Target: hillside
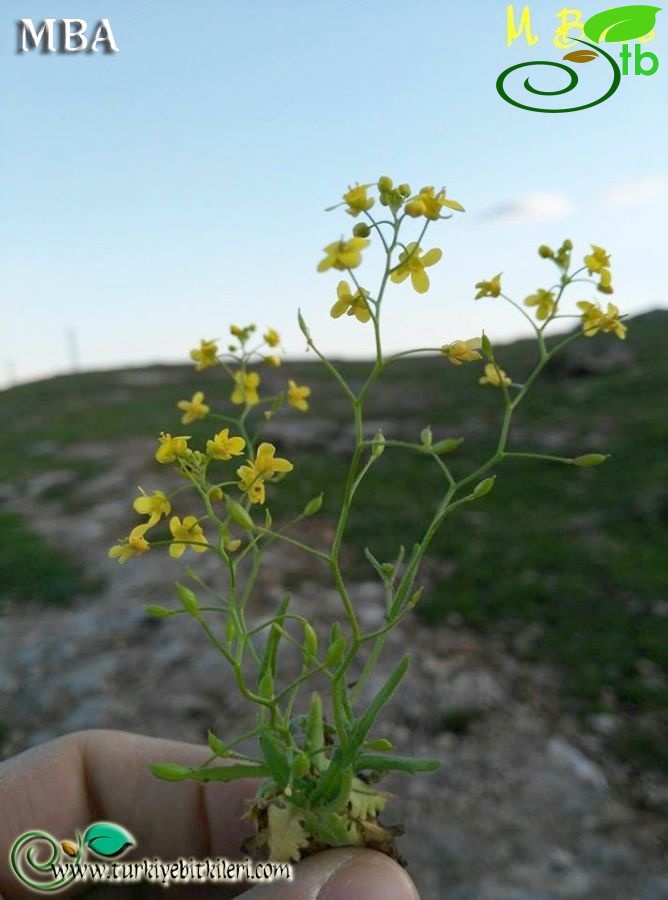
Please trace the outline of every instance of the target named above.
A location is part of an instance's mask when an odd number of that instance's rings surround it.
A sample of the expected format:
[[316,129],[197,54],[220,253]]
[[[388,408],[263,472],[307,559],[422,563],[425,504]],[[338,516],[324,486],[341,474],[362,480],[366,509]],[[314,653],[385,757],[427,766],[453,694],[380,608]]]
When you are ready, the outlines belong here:
[[[607,337],[578,343],[548,371],[512,427],[512,449],[570,455],[596,451],[613,454],[605,466],[588,470],[523,460],[501,466],[493,493],[454,517],[433,547],[423,574],[424,595],[415,613],[388,642],[385,666],[409,649],[414,657],[411,671],[385,725],[400,750],[447,760],[436,775],[388,784],[402,794],[402,815],[408,830],[404,845],[424,898],[439,897],[446,882],[464,897],[549,897],[557,879],[563,896],[615,900],[665,896],[668,791],[668,576],[665,553],[668,512],[668,423],[661,410],[668,392],[668,312],[655,312],[632,320],[626,345]],[[157,432],[182,433],[175,402],[202,388],[213,403],[221,385],[215,373],[184,366],[156,366],[145,369],[79,374],[18,387],[0,394],[5,431],[0,447],[0,729],[0,752],[10,753],[81,727],[112,727],[201,741],[208,730],[242,732],[249,718],[215,652],[187,622],[146,619],[144,603],[172,604],[173,584],[184,568],[158,549],[121,567],[106,558],[106,549],[128,530],[135,487],[174,489],[172,473],[152,462]],[[477,387],[477,372],[438,359],[398,364],[389,369],[367,414],[369,436],[381,427],[387,438],[414,440],[428,422],[436,438],[463,437],[466,443],[451,460],[455,471],[466,471],[494,445],[499,422],[499,393]],[[310,361],[263,372],[263,386],[280,388],[289,376],[314,388],[308,415],[291,411],[268,425],[268,435],[296,465],[289,481],[271,493],[274,519],[292,514],[323,489],[323,511],[308,522],[310,541],[331,540],[332,514],[344,474],[350,433],[345,403],[325,372]],[[388,447],[362,487],[345,546],[351,591],[365,627],[377,627],[382,617],[382,592],[362,552],[366,545],[382,560],[414,541],[433,502],[440,475],[425,459]],[[252,604],[251,622],[261,620],[287,589],[323,634],[339,608],[319,563],[274,546]],[[522,341],[496,351],[503,368],[521,381],[531,347]],[[215,578],[215,560],[205,555],[196,564],[203,577]],[[360,381],[368,366],[354,362],[344,366],[349,379]],[[205,422],[187,428],[198,440],[211,430]]]

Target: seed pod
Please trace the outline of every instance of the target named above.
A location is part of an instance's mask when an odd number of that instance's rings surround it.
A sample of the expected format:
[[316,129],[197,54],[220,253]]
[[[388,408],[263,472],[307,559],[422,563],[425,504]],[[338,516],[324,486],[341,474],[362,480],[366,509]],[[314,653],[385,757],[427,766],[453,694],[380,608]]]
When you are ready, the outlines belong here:
[[607,455],[596,453],[592,453],[579,456],[573,459],[572,462],[576,466],[585,468],[598,466],[605,462],[610,457]]
[[475,499],[479,499],[490,493],[494,486],[496,478],[496,475],[481,481],[476,487],[473,492],[473,496]]

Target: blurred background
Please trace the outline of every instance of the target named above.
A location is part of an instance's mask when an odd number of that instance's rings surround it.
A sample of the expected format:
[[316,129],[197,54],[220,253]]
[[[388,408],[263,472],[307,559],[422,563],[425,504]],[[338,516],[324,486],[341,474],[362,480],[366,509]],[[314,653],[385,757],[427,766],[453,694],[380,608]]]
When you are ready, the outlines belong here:
[[[580,470],[525,461],[504,466],[492,495],[452,520],[432,548],[417,613],[388,644],[383,672],[408,649],[414,659],[408,682],[390,710],[391,736],[402,751],[445,759],[437,775],[391,783],[407,833],[401,845],[424,898],[479,900],[662,900],[668,897],[668,622],[666,417],[668,309],[662,263],[668,187],[665,74],[626,77],[614,98],[581,114],[530,114],[503,103],[493,85],[503,68],[526,59],[561,59],[553,43],[560,4],[531,4],[534,47],[521,38],[507,47],[507,4],[486,0],[471,8],[450,3],[309,5],[296,2],[143,2],[89,0],[83,10],[61,2],[6,1],[0,13],[0,245],[3,325],[0,341],[0,644],[0,752],[3,757],[77,728],[114,727],[189,740],[243,731],[247,713],[231,691],[227,671],[193,626],[146,618],[144,603],[170,603],[183,566],[156,552],[121,567],[106,558],[107,548],[128,531],[135,488],[173,488],[171,478],[151,461],[158,431],[181,433],[176,403],[200,389],[218,406],[230,392],[214,372],[195,373],[187,354],[203,338],[225,338],[230,322],[278,328],[291,362],[263,374],[263,388],[280,390],[290,376],[313,387],[310,413],[291,412],[271,423],[270,434],[300,473],[271,502],[275,517],[291,514],[322,489],[326,500],[308,538],[327,543],[344,475],[350,430],[344,401],[327,375],[307,354],[295,318],[299,305],[321,349],[339,361],[354,384],[363,380],[373,348],[368,330],[353,319],[330,320],[337,277],[315,272],[322,249],[353,224],[342,211],[324,213],[350,185],[380,177],[445,187],[467,212],[430,230],[426,245],[445,249],[426,296],[398,285],[386,305],[386,350],[436,345],[488,332],[505,370],[521,381],[535,354],[527,322],[500,300],[473,301],[475,283],[503,271],[505,291],[520,300],[555,280],[535,248],[572,238],[579,258],[595,243],[611,251],[617,305],[630,316],[627,342],[605,335],[576,343],[552,364],[512,428],[514,448],[560,455],[610,451],[612,458],[603,468]],[[477,386],[478,371],[436,359],[401,363],[389,371],[367,410],[369,432],[412,441],[429,422],[436,437],[464,437],[469,462],[455,462],[462,472],[494,448],[500,421],[499,395]],[[381,621],[383,597],[362,550],[386,560],[416,540],[438,485],[438,472],[389,450],[364,484],[345,548],[355,598],[367,628]],[[339,608],[318,565],[274,547],[260,583],[254,615],[261,621],[287,589],[324,631]],[[119,54],[16,54],[16,19],[75,16],[111,20]],[[660,13],[651,50],[662,60],[666,46]],[[380,260],[369,251],[365,279],[371,284]],[[599,299],[587,287],[571,300]],[[584,19],[600,9],[583,1]]]

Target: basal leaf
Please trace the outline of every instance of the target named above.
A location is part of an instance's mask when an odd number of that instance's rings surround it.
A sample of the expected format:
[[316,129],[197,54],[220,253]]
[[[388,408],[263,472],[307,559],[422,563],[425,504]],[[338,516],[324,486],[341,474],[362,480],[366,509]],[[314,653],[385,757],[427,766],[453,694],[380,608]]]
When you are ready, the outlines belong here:
[[656,15],[662,8],[648,5],[627,5],[605,10],[589,18],[584,25],[584,32],[589,39],[598,43],[602,38],[607,42],[622,42],[634,40],[644,36],[654,29],[656,22]]
[[132,835],[121,826],[110,822],[99,822],[88,827],[83,837],[83,844],[98,856],[109,858],[118,856],[126,849],[135,843]]

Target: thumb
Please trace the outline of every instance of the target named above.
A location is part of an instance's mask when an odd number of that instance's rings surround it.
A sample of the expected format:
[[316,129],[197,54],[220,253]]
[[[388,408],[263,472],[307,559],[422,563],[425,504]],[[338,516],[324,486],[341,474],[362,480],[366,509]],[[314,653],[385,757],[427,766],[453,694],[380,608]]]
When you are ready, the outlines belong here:
[[347,848],[322,852],[309,857],[293,868],[293,879],[275,882],[254,888],[240,896],[237,900],[363,900],[420,900],[416,888],[404,869],[386,855],[375,851]]

